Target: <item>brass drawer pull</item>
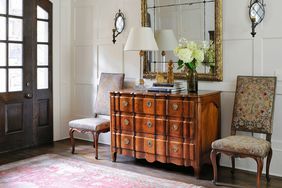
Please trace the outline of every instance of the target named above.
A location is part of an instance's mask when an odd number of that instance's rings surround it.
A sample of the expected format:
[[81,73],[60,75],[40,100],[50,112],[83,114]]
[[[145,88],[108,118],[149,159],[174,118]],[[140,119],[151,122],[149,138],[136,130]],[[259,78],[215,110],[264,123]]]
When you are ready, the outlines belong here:
[[174,145],[172,150],[173,150],[174,153],[177,153],[179,150],[177,146],[175,145]]
[[127,137],[126,139],[125,137],[124,142],[125,145],[129,145],[130,141]]
[[124,125],[129,125],[129,120],[125,119],[124,121]]
[[174,131],[177,131],[179,127],[177,124],[173,124],[172,128],[173,128]]
[[177,111],[179,107],[178,104],[173,104],[172,107],[174,111]]
[[150,101],[149,100],[146,104],[149,109],[152,105],[152,102]]
[[152,127],[152,122],[150,121],[147,122],[147,127],[150,128]]
[[127,101],[123,101],[122,104],[125,108],[126,107],[128,106],[128,102]]
[[150,139],[147,143],[150,148],[154,145],[153,144],[151,140]]

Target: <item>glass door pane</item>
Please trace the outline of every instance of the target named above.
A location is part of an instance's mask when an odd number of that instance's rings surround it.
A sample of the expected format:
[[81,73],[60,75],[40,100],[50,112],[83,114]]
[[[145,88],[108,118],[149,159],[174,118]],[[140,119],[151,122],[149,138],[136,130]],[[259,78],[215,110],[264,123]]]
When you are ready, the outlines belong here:
[[23,62],[22,64],[22,56],[23,58],[22,49],[22,44],[10,43],[9,44],[9,56],[8,63],[9,61],[9,66],[22,66]]
[[48,12],[47,12],[39,6],[37,6],[37,18],[39,19],[43,19],[48,20]]
[[6,69],[0,69],[0,93],[5,92],[6,92]]
[[21,68],[17,68],[13,69],[11,67],[8,71],[9,84],[8,89],[9,87],[8,91],[11,92],[22,91],[23,82],[22,77],[23,79],[23,72]]
[[16,41],[21,41],[23,40],[23,36],[22,34],[23,30],[22,25],[23,27],[23,23],[22,19],[14,18],[9,18],[9,40]]
[[48,53],[49,55],[48,50],[49,46],[48,45],[38,44],[37,47],[37,65],[40,66],[48,66]]
[[23,14],[23,0],[9,0],[9,14],[11,15],[18,16],[22,16]]
[[1,43],[0,41],[0,66],[6,66],[6,43]]
[[6,40],[6,17],[0,16],[0,40]]
[[37,38],[38,42],[40,42],[47,43],[48,41],[48,36],[49,32],[48,31],[48,22],[44,21],[37,21]]
[[6,14],[6,0],[0,0],[0,14]]
[[48,89],[48,68],[38,68],[37,71],[37,89]]

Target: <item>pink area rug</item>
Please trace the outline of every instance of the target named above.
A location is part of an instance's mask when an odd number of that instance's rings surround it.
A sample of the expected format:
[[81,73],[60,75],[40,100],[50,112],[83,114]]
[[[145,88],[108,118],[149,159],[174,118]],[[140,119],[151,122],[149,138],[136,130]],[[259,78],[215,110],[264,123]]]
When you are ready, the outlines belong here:
[[164,188],[169,187],[200,188],[200,186],[162,179],[122,170],[86,162],[76,159],[69,158],[54,154],[48,154],[0,166],[0,188],[35,188],[40,187],[57,188],[79,188],[96,187],[107,188],[105,187],[114,188],[153,188],[157,187]]

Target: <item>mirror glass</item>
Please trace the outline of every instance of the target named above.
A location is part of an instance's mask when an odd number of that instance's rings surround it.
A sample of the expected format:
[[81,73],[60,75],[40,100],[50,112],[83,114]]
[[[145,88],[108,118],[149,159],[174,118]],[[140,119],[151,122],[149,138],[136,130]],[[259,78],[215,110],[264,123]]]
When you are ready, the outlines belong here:
[[[221,13],[221,5],[222,0],[217,1],[211,0],[189,0],[191,1],[183,0],[142,0],[142,26],[151,27],[155,33],[167,29],[173,30],[175,36],[177,40],[182,40],[193,41],[201,45],[206,49],[210,49],[205,58],[204,62],[197,67],[197,71],[199,75],[199,80],[222,80],[222,61],[221,52],[222,48],[221,39],[222,24]],[[165,75],[168,70],[168,61],[171,60],[174,62],[173,71],[175,74],[175,78],[181,79],[186,77],[183,70],[177,70],[177,64],[178,58],[174,55],[173,51],[165,51],[165,59],[162,55],[162,51],[158,51],[154,52],[147,52],[144,61],[144,78],[154,78],[157,72]]]
[[260,2],[256,2],[252,4],[250,8],[250,16],[251,18],[255,18],[255,23],[258,24],[263,20],[265,12],[263,4],[260,3]]
[[118,16],[120,17],[117,17],[115,25],[117,32],[121,33],[123,31],[124,27],[124,21],[122,16]]

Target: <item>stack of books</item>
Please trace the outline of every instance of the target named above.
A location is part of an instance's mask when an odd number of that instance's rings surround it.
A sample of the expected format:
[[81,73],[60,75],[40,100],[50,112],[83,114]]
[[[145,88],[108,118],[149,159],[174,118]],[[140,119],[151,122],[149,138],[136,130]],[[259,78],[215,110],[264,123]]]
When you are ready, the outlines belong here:
[[153,83],[153,86],[149,88],[148,89],[149,92],[164,92],[166,93],[177,92],[185,90],[185,89],[181,84],[181,82],[175,82],[174,84],[168,83]]

